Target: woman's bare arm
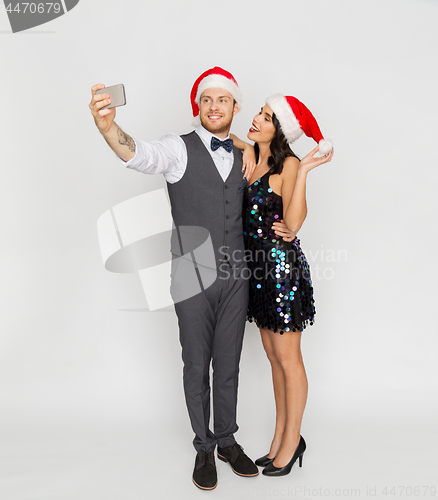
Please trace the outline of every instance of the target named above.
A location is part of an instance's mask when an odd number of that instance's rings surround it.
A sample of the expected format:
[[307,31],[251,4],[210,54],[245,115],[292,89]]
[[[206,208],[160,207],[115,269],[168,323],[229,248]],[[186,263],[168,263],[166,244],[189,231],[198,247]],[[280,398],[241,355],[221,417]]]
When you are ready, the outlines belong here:
[[[313,157],[318,151],[318,146],[313,150],[297,164],[297,160],[295,159],[295,168],[283,168],[282,176],[283,176],[282,188],[283,208],[283,217],[287,226],[291,231],[298,232],[302,225],[307,215],[306,190],[307,173],[314,168],[324,163],[330,162],[334,154],[333,150],[325,156],[315,158]],[[290,158],[286,158],[285,166],[288,159]]]
[[254,147],[248,143],[240,139],[236,136],[234,134],[230,134],[230,138],[232,139],[235,146],[239,149],[243,151],[243,168],[244,176],[248,180],[251,178],[256,166]]

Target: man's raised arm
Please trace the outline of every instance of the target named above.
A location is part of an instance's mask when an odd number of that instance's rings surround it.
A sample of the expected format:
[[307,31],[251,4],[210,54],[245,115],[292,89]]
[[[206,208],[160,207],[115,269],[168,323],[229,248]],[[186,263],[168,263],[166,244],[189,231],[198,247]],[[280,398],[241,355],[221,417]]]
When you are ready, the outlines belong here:
[[114,121],[116,113],[116,108],[109,108],[101,110],[101,108],[111,102],[109,98],[108,94],[96,94],[97,90],[105,87],[105,84],[97,84],[91,87],[92,97],[89,107],[93,116],[96,125],[106,141],[115,154],[125,161],[128,161],[135,156],[135,143],[132,137],[125,133]]

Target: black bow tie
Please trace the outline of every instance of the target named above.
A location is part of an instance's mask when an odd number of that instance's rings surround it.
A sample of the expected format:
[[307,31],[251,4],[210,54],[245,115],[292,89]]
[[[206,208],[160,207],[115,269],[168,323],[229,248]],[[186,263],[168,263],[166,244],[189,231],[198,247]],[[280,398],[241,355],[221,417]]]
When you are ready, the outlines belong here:
[[219,147],[223,147],[226,151],[230,153],[233,149],[233,140],[231,139],[226,139],[223,141],[220,140],[215,137],[211,137],[211,147],[212,151],[216,151]]

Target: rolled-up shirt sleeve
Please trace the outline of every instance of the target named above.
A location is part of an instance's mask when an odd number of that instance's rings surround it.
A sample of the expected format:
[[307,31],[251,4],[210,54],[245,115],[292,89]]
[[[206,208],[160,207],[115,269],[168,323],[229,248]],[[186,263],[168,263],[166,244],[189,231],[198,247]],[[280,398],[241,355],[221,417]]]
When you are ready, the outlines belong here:
[[166,180],[170,183],[174,183],[181,179],[185,171],[187,164],[187,150],[184,142],[181,137],[175,134],[166,134],[157,141],[144,141],[133,138],[135,145],[135,154],[132,159],[125,161],[116,155],[119,160],[125,167],[133,169],[146,174],[163,174]]

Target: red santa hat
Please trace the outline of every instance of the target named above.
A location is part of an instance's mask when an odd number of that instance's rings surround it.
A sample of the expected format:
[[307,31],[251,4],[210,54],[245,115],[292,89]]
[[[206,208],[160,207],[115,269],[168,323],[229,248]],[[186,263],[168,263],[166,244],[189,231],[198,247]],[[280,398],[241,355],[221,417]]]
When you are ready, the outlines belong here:
[[313,138],[319,145],[319,152],[324,155],[330,152],[334,146],[330,139],[324,139],[316,120],[308,108],[296,98],[292,96],[285,96],[278,93],[269,97],[266,102],[275,114],[280,123],[281,129],[288,142],[292,143],[300,137],[304,133],[309,137]]
[[192,88],[190,97],[193,113],[193,124],[197,126],[200,122],[199,115],[199,109],[200,97],[205,90],[211,88],[220,88],[225,90],[231,94],[239,107],[241,106],[242,96],[237,82],[231,73],[219,67],[214,67],[204,72],[195,82]]

